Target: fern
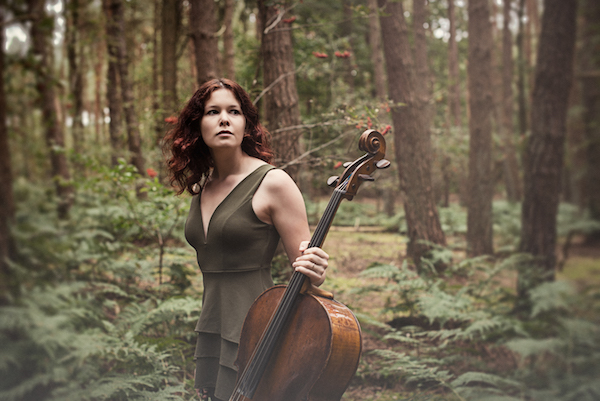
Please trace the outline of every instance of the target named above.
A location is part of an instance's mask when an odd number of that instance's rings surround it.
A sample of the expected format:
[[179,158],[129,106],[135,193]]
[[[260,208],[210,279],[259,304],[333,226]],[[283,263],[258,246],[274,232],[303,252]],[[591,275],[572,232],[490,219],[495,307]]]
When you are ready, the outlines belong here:
[[569,300],[573,301],[574,290],[570,284],[562,281],[550,282],[544,283],[535,288],[530,291],[530,298],[533,304],[531,315],[535,317],[542,313],[552,312],[553,313],[563,313],[569,310]]
[[[477,399],[498,399],[495,397],[501,397],[505,399],[522,399],[520,398],[515,398],[509,395],[510,393],[521,394],[525,388],[524,384],[516,380],[509,379],[493,374],[481,372],[467,372],[455,379],[449,384],[460,394],[462,394],[472,399],[475,394],[474,387],[477,387]],[[491,394],[484,396],[485,392],[491,392]]]
[[[180,399],[182,382],[176,378],[182,369],[172,363],[174,348],[180,343],[187,349],[193,348],[186,341],[174,340],[162,350],[145,340],[146,330],[153,325],[155,335],[166,338],[172,335],[167,332],[159,333],[156,326],[161,322],[169,322],[168,331],[173,333],[179,325],[188,327],[199,304],[191,299],[173,299],[158,303],[158,308],[150,308],[134,322],[113,324],[102,313],[103,303],[97,301],[92,288],[83,283],[74,283],[46,289],[34,289],[23,297],[21,305],[4,308],[0,322],[3,344],[0,354],[0,399],[7,400],[28,399],[41,392],[46,395],[35,397],[42,399],[108,399],[112,400],[149,399]],[[110,286],[98,285],[99,293],[123,293]]]

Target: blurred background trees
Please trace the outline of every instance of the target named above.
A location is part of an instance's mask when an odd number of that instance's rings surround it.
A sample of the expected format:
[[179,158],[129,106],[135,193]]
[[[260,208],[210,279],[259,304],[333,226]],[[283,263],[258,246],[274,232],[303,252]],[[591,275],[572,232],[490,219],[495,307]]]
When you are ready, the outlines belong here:
[[[552,109],[549,115],[565,118],[565,128],[531,113],[550,102],[548,93],[534,98],[536,88],[557,94],[552,81],[535,86],[534,69],[547,64],[547,52],[536,53],[540,46],[546,3],[532,0],[506,1],[473,0],[469,2],[447,0],[402,2],[345,0],[312,2],[156,0],[151,4],[137,1],[7,1],[4,10],[4,56],[6,147],[11,157],[2,184],[8,188],[19,178],[32,183],[54,182],[59,216],[66,218],[76,195],[72,185],[90,174],[82,158],[116,166],[120,157],[130,162],[143,177],[148,167],[163,174],[160,141],[180,107],[202,81],[219,76],[236,78],[252,93],[273,136],[278,165],[289,171],[310,198],[326,193],[317,185],[358,135],[347,135],[352,129],[392,127],[397,177],[382,177],[381,189],[366,190],[366,197],[384,195],[388,215],[403,208],[409,241],[406,255],[417,265],[433,244],[446,244],[436,208],[457,201],[468,208],[466,248],[470,255],[493,254],[492,199],[500,197],[514,203],[521,199],[521,182],[524,178],[526,202],[533,168],[524,153],[540,131],[557,130],[555,173],[553,186],[540,188],[534,210],[553,203],[544,222],[554,218],[559,200],[577,203],[582,212],[598,217],[597,162],[597,61],[594,57],[598,34],[594,6],[583,0],[579,36],[564,47],[578,49],[573,86],[570,69],[562,76],[570,97],[568,108]],[[535,240],[535,233],[557,231],[549,225],[549,229],[524,229],[522,243]],[[564,29],[549,21],[547,31],[568,33],[575,38],[575,22]],[[540,146],[551,145],[551,137],[542,137]],[[550,42],[551,51],[560,43]]]
[[[168,218],[186,200],[168,200],[160,141],[184,104],[201,83],[213,77],[234,78],[250,92],[273,138],[277,165],[291,173],[305,195],[312,224],[319,216],[319,202],[330,193],[324,182],[342,162],[357,157],[356,141],[362,130],[373,128],[386,133],[392,170],[378,175],[375,185],[365,185],[354,203],[374,204],[380,216],[372,222],[406,238],[406,246],[394,250],[409,267],[423,274],[432,269],[438,275],[453,262],[439,253],[447,245],[457,254],[497,258],[523,251],[537,259],[519,271],[517,298],[527,302],[535,285],[552,280],[563,264],[574,238],[597,248],[600,234],[600,3],[595,0],[402,0],[305,0],[301,1],[245,0],[4,0],[0,6],[3,44],[0,60],[0,280],[4,304],[15,303],[20,292],[40,282],[56,282],[68,277],[94,277],[105,252],[116,251],[98,238],[132,243],[157,240],[162,271],[164,253],[179,226]],[[37,226],[82,247],[90,259],[56,260],[26,247],[38,237],[27,231]],[[96,196],[109,208],[108,200],[119,200],[129,211],[131,220],[93,203]],[[358,213],[338,219],[347,225],[368,225],[369,217]],[[176,263],[169,268],[170,280],[186,287],[185,275]],[[79,224],[92,230],[90,243],[68,231]],[[93,224],[82,217],[82,208],[98,214]],[[118,275],[129,284],[132,276],[125,268]],[[51,245],[52,250],[69,248],[63,243]],[[564,224],[565,209],[574,224]],[[160,217],[151,217],[153,208],[161,209]],[[134,196],[122,189],[131,184]],[[514,303],[531,309],[531,303]]]

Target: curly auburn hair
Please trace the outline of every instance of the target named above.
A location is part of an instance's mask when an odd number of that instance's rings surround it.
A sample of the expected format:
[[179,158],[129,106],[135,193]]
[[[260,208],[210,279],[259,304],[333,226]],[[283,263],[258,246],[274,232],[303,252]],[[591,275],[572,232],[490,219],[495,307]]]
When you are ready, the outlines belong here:
[[194,186],[208,176],[214,163],[210,150],[202,138],[201,131],[201,121],[204,115],[205,104],[210,98],[213,92],[220,89],[226,89],[232,92],[240,104],[242,113],[247,121],[243,140],[241,146],[242,150],[249,155],[271,164],[273,157],[273,152],[270,146],[270,137],[268,131],[259,123],[258,111],[245,90],[237,83],[228,79],[221,78],[208,81],[201,86],[190,99],[180,114],[175,127],[167,133],[164,139],[164,149],[171,154],[166,162],[171,184],[178,189],[178,195],[186,190],[193,195],[199,192],[194,190]]

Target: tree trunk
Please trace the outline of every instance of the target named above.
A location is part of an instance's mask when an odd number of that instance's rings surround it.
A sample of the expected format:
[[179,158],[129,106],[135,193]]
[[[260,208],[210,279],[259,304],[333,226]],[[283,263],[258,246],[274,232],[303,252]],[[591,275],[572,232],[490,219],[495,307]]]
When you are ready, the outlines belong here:
[[587,163],[586,169],[587,203],[590,213],[590,217],[600,221],[600,89],[600,4],[597,0],[583,0],[583,20],[580,76],[583,110],[583,118],[586,141]]
[[371,50],[371,55],[374,71],[374,80],[376,97],[380,100],[384,100],[387,98],[386,81],[385,71],[381,40],[381,28],[379,18],[379,11],[377,3],[377,0],[368,0],[368,4],[370,13],[369,18],[369,43]]
[[106,39],[108,56],[106,93],[110,119],[109,128],[109,133],[112,152],[111,155],[111,164],[114,168],[118,163],[118,159],[123,156],[122,151],[122,103],[119,89],[120,87],[118,67],[118,47],[117,26],[116,28],[117,21],[113,16],[113,11],[111,7],[112,0],[104,0],[103,4],[106,17]]
[[563,168],[563,159],[569,91],[573,75],[573,61],[576,31],[576,15],[577,1],[545,0],[536,66],[531,118],[532,133],[527,144],[524,165],[524,199],[522,209],[522,222],[520,251],[530,253],[535,258],[533,264],[525,271],[520,271],[518,285],[518,300],[526,305],[528,301],[528,290],[541,282],[554,280],[556,259],[556,223],[559,200],[561,175]]
[[380,17],[385,58],[389,83],[389,95],[394,104],[392,108],[392,117],[394,125],[395,154],[399,169],[400,186],[404,194],[404,206],[407,223],[409,242],[407,249],[407,255],[416,265],[420,266],[421,257],[426,255],[431,248],[430,244],[423,242],[445,245],[445,237],[440,224],[437,210],[434,201],[431,174],[431,150],[429,126],[428,100],[426,90],[418,90],[417,71],[421,69],[415,66],[408,39],[408,31],[401,2],[389,2],[385,0],[378,0],[379,7],[383,9]]
[[505,184],[507,193],[507,197],[510,202],[517,202],[521,200],[521,185],[519,175],[519,168],[516,148],[514,144],[513,103],[514,102],[512,85],[513,81],[512,40],[512,34],[510,30],[511,12],[511,0],[504,0],[504,19],[502,41],[502,117],[501,125],[502,127],[503,159],[503,165]]
[[224,76],[235,81],[235,53],[234,42],[233,21],[233,17],[235,6],[234,0],[225,0],[223,21],[225,28],[223,39],[224,57]]
[[[105,128],[104,130],[105,123],[104,121],[105,115],[104,111],[105,105],[103,98],[103,93],[102,89],[103,79],[103,69],[105,64],[106,46],[100,39],[96,47],[97,51],[93,59],[94,77],[94,96],[93,105],[94,114],[96,117],[94,121],[94,138],[97,143],[101,143],[104,139]],[[111,157],[115,152],[111,151]],[[106,35],[103,35],[105,39],[106,41]]]
[[69,68],[69,85],[71,93],[72,107],[72,116],[73,120],[72,127],[73,148],[77,154],[81,154],[82,150],[82,144],[84,140],[83,135],[84,128],[82,119],[83,105],[83,70],[82,65],[83,57],[81,57],[81,47],[79,44],[79,34],[81,29],[79,21],[79,11],[80,5],[79,0],[69,0],[66,5],[67,9],[66,39],[67,49],[67,56]]
[[534,66],[534,42],[538,44],[540,25],[539,0],[525,0],[524,6],[527,18],[524,22],[525,31],[524,32],[524,64],[529,80],[529,94],[533,92],[534,81],[531,77]]
[[161,88],[159,57],[160,57],[159,42],[158,38],[162,29],[161,20],[161,0],[154,0],[154,13],[153,22],[154,30],[152,40],[153,44],[152,61],[152,94],[153,98],[152,105],[152,110],[155,117],[155,130],[156,144],[159,148],[166,131],[165,122],[160,103],[160,86]]
[[[180,19],[179,4],[179,0],[163,0],[162,5],[162,29],[161,33],[162,41],[162,69],[163,91],[163,99],[164,117],[168,117],[176,113],[179,108],[178,102],[177,85],[177,52],[179,29]],[[192,9],[194,9],[194,1],[192,1]],[[194,22],[199,20],[191,18]],[[208,58],[204,61],[210,62]]]
[[[217,71],[218,51],[217,39],[215,35],[217,31],[217,25],[215,5],[214,0],[191,0],[190,16],[191,36],[194,44],[198,86],[207,81],[218,77]],[[168,44],[165,38],[166,34],[163,34],[163,47]],[[164,0],[165,4],[169,0]],[[163,49],[163,53],[167,49]],[[168,30],[165,25],[165,30]]]
[[492,232],[492,200],[493,196],[492,161],[492,148],[491,117],[493,110],[493,102],[490,84],[492,80],[492,53],[493,45],[488,0],[470,0],[468,4],[469,31],[468,56],[468,68],[470,99],[469,142],[468,212],[467,225],[467,245],[469,255],[474,256],[493,253]]
[[526,34],[525,30],[524,15],[526,0],[519,0],[518,13],[518,24],[519,28],[516,40],[517,48],[517,86],[518,116],[519,134],[523,139],[527,132],[528,127],[527,114],[526,87],[526,73],[527,61],[525,55],[524,43]]
[[259,0],[259,17],[263,27],[261,51],[263,62],[263,84],[267,92],[264,97],[264,105],[266,125],[273,135],[273,147],[277,164],[285,166],[285,170],[297,181],[299,166],[294,164],[289,164],[301,154],[299,140],[302,131],[296,129],[280,131],[282,128],[298,126],[300,122],[300,115],[295,73],[295,66],[293,58],[291,32],[289,23],[282,20],[288,18],[283,10],[287,3],[279,7],[272,5],[267,5],[265,0]]
[[415,83],[414,87],[417,91],[416,95],[422,98],[418,101],[427,109],[428,118],[431,118],[431,107],[429,106],[431,94],[431,81],[430,72],[428,64],[427,51],[426,31],[424,27],[427,17],[427,13],[426,6],[427,0],[413,0],[413,24],[414,46],[414,61],[417,81]]
[[68,166],[65,152],[64,131],[59,119],[58,100],[55,90],[56,80],[52,71],[52,47],[50,41],[53,35],[53,19],[47,16],[45,12],[45,2],[41,0],[28,0],[29,13],[32,17],[31,33],[32,49],[34,54],[36,75],[36,87],[41,97],[42,115],[46,141],[51,161],[51,175],[55,185],[58,198],[58,214],[60,218],[66,218],[74,200],[74,189],[71,182],[71,176]]
[[[9,294],[15,294],[19,287],[14,283],[11,271],[9,267],[9,261],[15,257],[16,251],[13,237],[11,233],[11,227],[15,220],[15,207],[13,187],[13,180],[11,158],[6,120],[6,98],[4,82],[4,69],[5,61],[4,49],[0,49],[0,305],[5,304]],[[5,15],[4,9],[0,7],[0,21],[4,21]],[[0,29],[0,43],[4,43],[4,29]]]
[[449,107],[451,124],[455,127],[459,127],[462,125],[461,116],[461,107],[459,79],[458,46],[456,40],[456,23],[454,3],[455,0],[448,0],[448,8],[449,30],[450,35],[449,39],[448,48],[449,83],[448,89],[449,95]]
[[123,103],[123,110],[126,124],[127,138],[131,164],[135,166],[140,174],[145,174],[145,163],[141,147],[141,138],[137,116],[135,109],[135,102],[133,92],[132,84],[129,78],[129,72],[128,70],[129,60],[126,43],[122,0],[110,0],[111,17],[114,21],[115,38],[118,39],[116,43],[117,57],[117,64],[119,75],[120,86]]

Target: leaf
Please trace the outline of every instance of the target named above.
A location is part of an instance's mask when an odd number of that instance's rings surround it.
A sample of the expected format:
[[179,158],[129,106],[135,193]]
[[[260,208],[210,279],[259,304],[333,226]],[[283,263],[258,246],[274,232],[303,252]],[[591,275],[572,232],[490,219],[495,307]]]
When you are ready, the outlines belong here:
[[535,317],[542,313],[546,312],[563,311],[568,309],[570,296],[575,293],[574,289],[570,283],[563,281],[555,281],[553,282],[546,282],[534,288],[530,291],[530,297],[533,305],[531,316]]
[[479,385],[485,385],[501,389],[503,388],[508,389],[519,389],[524,385],[517,381],[504,378],[500,376],[488,373],[478,372],[468,372],[461,375],[450,383],[454,387],[468,386]]
[[513,351],[518,353],[523,359],[533,355],[538,355],[547,352],[554,354],[558,354],[568,346],[565,340],[558,338],[549,338],[547,339],[519,339],[508,341],[505,345]]

